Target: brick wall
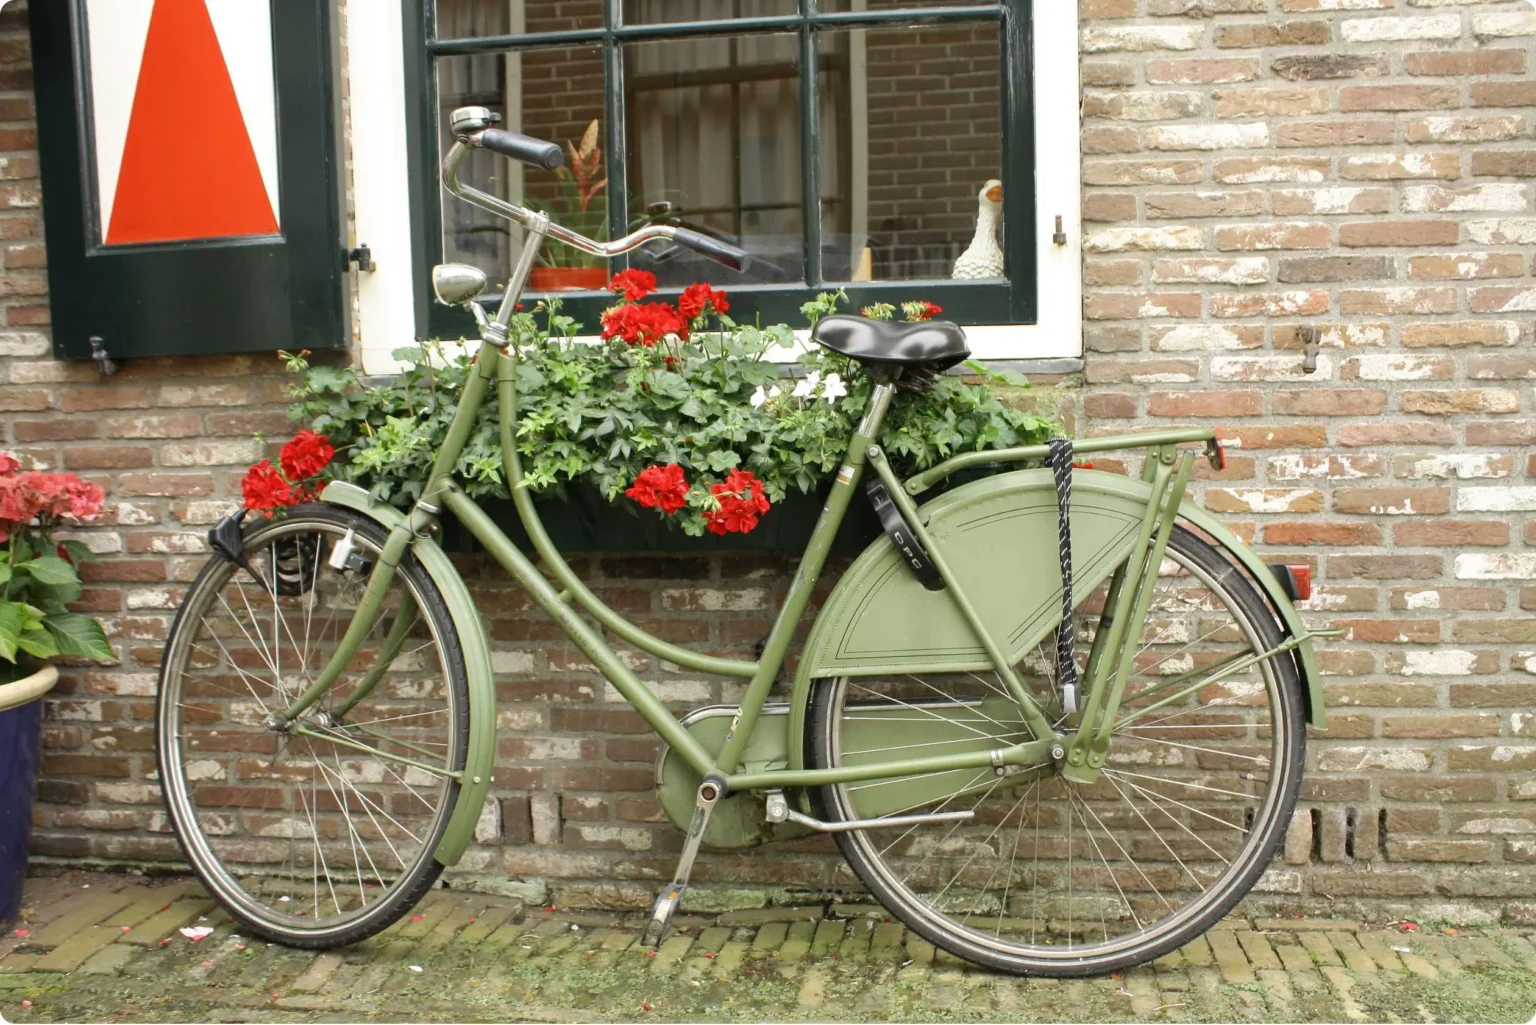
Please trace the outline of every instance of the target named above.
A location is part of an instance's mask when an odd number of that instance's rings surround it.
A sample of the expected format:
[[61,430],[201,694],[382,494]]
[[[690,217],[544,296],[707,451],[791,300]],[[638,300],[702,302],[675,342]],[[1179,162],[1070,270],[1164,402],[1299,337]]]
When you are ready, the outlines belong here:
[[[1350,631],[1323,649],[1331,727],[1312,747],[1305,796],[1311,814],[1293,829],[1281,870],[1272,887],[1320,898],[1390,897],[1459,905],[1484,897],[1524,915],[1536,886],[1536,787],[1530,785],[1536,637],[1536,483],[1533,333],[1536,151],[1531,50],[1536,21],[1529,4],[1456,0],[1083,0],[1087,386],[1082,405],[1095,431],[1182,421],[1217,423],[1232,449],[1228,470],[1200,485],[1205,506],[1228,516],[1267,553],[1312,563],[1320,586],[1310,619]],[[1302,375],[1297,327],[1320,326],[1324,344],[1316,375]]]
[[[1530,53],[1536,15],[1511,3],[1430,4],[1425,0],[1084,0],[1088,309],[1086,372],[1049,392],[1094,431],[1190,421],[1220,424],[1232,447],[1229,470],[1196,489],[1268,554],[1313,562],[1320,585],[1311,618],[1352,632],[1324,650],[1332,728],[1312,745],[1305,806],[1260,899],[1281,906],[1415,908],[1414,913],[1536,915],[1536,846],[1535,725],[1536,615],[1533,340],[1536,159]],[[101,554],[82,606],[107,620],[120,665],[69,669],[50,705],[35,847],[40,857],[118,862],[175,859],[153,777],[151,718],[158,649],[181,591],[206,556],[206,526],[234,505],[239,472],[261,452],[253,432],[283,433],[285,384],[267,357],[129,361],[113,379],[49,357],[25,19],[12,5],[0,23],[0,428],[25,458],[96,478],[110,491],[112,514],[83,535]],[[660,820],[649,792],[654,743],[551,627],[478,563],[469,567],[496,640],[502,722],[499,795],[461,872],[563,903],[642,903],[671,868],[680,837]],[[739,655],[764,634],[791,567],[787,559],[615,555],[581,561],[605,598],[670,640]],[[696,876],[708,888],[825,888],[846,883],[830,843],[816,840],[744,854],[706,856]],[[738,685],[684,674],[636,655],[641,672],[677,710],[736,698]],[[1296,327],[1324,328],[1319,374],[1301,377]]]

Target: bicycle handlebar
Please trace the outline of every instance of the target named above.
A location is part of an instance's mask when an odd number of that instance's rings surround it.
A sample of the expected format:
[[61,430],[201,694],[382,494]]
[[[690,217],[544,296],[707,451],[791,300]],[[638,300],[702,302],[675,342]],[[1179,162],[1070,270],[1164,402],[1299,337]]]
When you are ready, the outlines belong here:
[[738,272],[744,271],[750,263],[751,257],[746,251],[723,241],[690,229],[678,227],[674,229],[673,241]]
[[558,169],[564,164],[564,154],[559,145],[543,141],[518,133],[497,129],[489,128],[479,132],[476,141],[480,147],[498,154],[551,171]]
[[751,264],[752,256],[739,247],[693,230],[669,225],[651,224],[611,242],[599,242],[553,222],[545,215],[492,195],[458,181],[462,164],[472,149],[480,148],[551,170],[561,166],[564,157],[559,146],[516,133],[482,126],[488,121],[471,119],[482,113],[477,107],[454,112],[455,130],[463,128],[442,163],[442,175],[445,186],[451,194],[473,205],[587,253],[609,259],[623,254],[651,241],[664,240],[686,247],[735,271],[742,272]]

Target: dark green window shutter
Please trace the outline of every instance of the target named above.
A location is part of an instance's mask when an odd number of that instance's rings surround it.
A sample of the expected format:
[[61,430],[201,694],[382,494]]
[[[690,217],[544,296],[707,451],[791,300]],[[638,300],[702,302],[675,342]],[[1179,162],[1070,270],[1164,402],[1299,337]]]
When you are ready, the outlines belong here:
[[199,0],[35,0],[30,7],[55,354],[62,359],[89,358],[96,339],[112,358],[340,347],[348,343],[338,98],[336,19],[332,0],[269,0],[244,0],[249,6],[213,10]]

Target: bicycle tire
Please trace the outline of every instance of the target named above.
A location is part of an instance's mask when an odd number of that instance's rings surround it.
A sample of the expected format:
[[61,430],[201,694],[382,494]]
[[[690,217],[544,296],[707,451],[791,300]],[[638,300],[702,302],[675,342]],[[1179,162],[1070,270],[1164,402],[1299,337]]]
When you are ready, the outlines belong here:
[[[1072,954],[1070,921],[1067,944],[1059,951],[1038,945],[994,943],[938,908],[943,899],[926,906],[916,899],[905,878],[897,882],[892,869],[897,857],[874,852],[874,830],[836,833],[836,839],[849,867],[867,890],[900,921],[937,946],[971,962],[1015,974],[1075,977],[1098,975],[1146,963],[1195,939],[1230,911],[1249,892],[1270,863],[1290,823],[1300,788],[1305,755],[1305,718],[1300,681],[1292,659],[1281,657],[1265,660],[1271,670],[1263,670],[1274,716],[1274,773],[1262,823],[1256,814],[1241,866],[1218,881],[1220,887],[1166,928],[1142,930],[1147,935],[1116,948]],[[1231,599],[1231,606],[1245,622],[1248,643],[1267,651],[1283,641],[1276,617],[1261,591],[1217,547],[1179,526],[1170,540],[1170,556],[1199,569]],[[810,718],[812,760],[817,769],[839,766],[840,706],[847,707],[848,678],[818,681]],[[834,822],[857,818],[847,783],[812,791],[824,819]],[[1015,836],[1012,858],[1019,856],[1019,838]],[[1039,861],[1032,886],[1039,887]],[[1023,831],[1027,806],[1018,818]],[[1081,821],[1092,836],[1088,818]],[[1035,826],[1038,859],[1039,824]],[[1008,910],[997,912],[1000,924]],[[1002,861],[1002,846],[999,842],[997,860]],[[1036,821],[1041,821],[1037,796]]]
[[[391,729],[378,724],[389,720],[325,723],[321,728],[349,738],[365,736],[375,745],[373,761],[384,764],[382,772],[359,760],[357,750],[309,738],[311,797],[300,802],[304,782],[283,784],[277,767],[293,738],[284,738],[265,778],[248,775],[244,763],[226,755],[229,765],[200,751],[196,773],[189,772],[188,754],[204,734],[191,733],[193,717],[184,699],[199,695],[198,711],[205,717],[224,710],[228,721],[221,748],[261,747],[261,739],[250,725],[241,720],[232,697],[206,697],[211,688],[189,671],[194,651],[207,650],[197,643],[209,614],[232,580],[246,593],[242,575],[272,579],[269,594],[275,621],[282,602],[308,601],[312,613],[333,571],[326,562],[327,545],[350,532],[364,561],[358,568],[371,568],[365,556],[381,551],[387,534],[376,523],[348,510],[316,503],[290,509],[278,519],[258,521],[245,527],[243,541],[247,560],[259,560],[252,552],[270,552],[270,568],[263,572],[250,561],[242,569],[220,555],[209,560],[195,578],[173,621],[161,663],[156,720],[157,761],[171,827],[192,869],[218,903],[249,932],[271,942],[304,949],[324,949],[352,944],[384,929],[412,908],[438,879],[444,867],[432,855],[459,800],[459,783],[450,779],[441,780],[441,800],[424,819],[431,824],[418,834],[402,823],[422,814],[399,799],[401,786],[425,806],[419,791],[408,782],[412,769],[405,767],[403,776],[376,752],[395,744],[409,744],[428,752],[417,757],[435,762],[432,746],[443,748],[444,769],[462,770],[468,746],[468,686],[463,654],[447,605],[427,572],[408,551],[391,586],[411,598],[438,655],[436,668],[442,672],[441,701],[435,701],[437,685],[405,690],[406,698],[392,698],[394,677],[378,684],[380,700],[435,702],[431,711],[402,714],[400,720],[418,718]],[[201,784],[210,777],[223,784],[232,807],[268,809],[272,791],[286,787],[283,810],[296,820],[296,806],[303,802],[313,844],[323,864],[327,832],[344,828],[352,848],[361,907],[343,910],[329,866],[324,877],[338,913],[327,919],[320,915],[324,905],[317,876],[314,916],[280,907],[283,903],[297,908],[300,896],[281,895],[270,901],[252,893],[253,881],[269,878],[262,866],[237,862],[233,852],[243,849],[233,840],[214,839],[213,831],[229,828],[228,821],[245,821],[246,841],[255,846],[267,835],[256,832],[249,809],[220,817],[195,801]],[[385,883],[386,869],[378,869],[365,838],[362,845],[370,870],[377,869],[378,885],[365,880],[357,845],[364,832],[382,839],[401,866],[394,878]],[[238,642],[233,654],[221,638],[216,645],[231,667],[259,703],[262,671],[244,672],[237,668]],[[285,642],[274,621],[271,646],[279,652],[271,686],[291,698],[278,673]],[[442,742],[421,740],[422,720],[441,727]],[[306,628],[302,656],[307,660],[312,645],[322,645],[325,634],[318,631],[313,642]],[[393,788],[369,797],[365,787],[377,776]],[[416,842],[409,859],[398,852],[405,843],[401,830]],[[399,654],[400,644],[388,667],[407,663],[414,654]],[[295,630],[285,631],[295,653],[300,651]],[[353,595],[362,587],[366,574],[351,582]],[[237,792],[246,784],[261,791],[259,795]],[[288,826],[288,844],[293,849],[295,830],[302,828]],[[326,769],[327,752],[337,760],[335,770]],[[322,652],[312,667],[305,663],[304,670],[324,665]],[[368,890],[379,889],[378,899],[370,904]],[[372,732],[342,732],[372,725]],[[326,791],[316,788],[317,778],[326,783]],[[231,738],[229,733],[243,726],[244,732]],[[236,613],[225,618],[239,623]]]

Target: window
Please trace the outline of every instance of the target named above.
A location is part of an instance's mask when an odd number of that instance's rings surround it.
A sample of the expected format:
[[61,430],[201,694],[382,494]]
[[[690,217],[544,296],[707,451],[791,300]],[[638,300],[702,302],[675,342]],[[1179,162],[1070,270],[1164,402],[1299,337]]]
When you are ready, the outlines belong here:
[[[443,201],[435,163],[450,141],[444,127],[448,110],[470,104],[491,107],[511,129],[587,149],[592,167],[580,183],[477,153],[465,176],[481,188],[534,205],[586,232],[612,238],[651,218],[669,219],[737,242],[758,257],[746,276],[733,275],[685,251],[639,251],[628,258],[674,288],[705,277],[733,291],[734,313],[795,321],[799,305],[817,291],[844,286],[856,304],[927,297],[967,325],[1012,325],[1037,323],[1040,217],[1037,213],[1030,0],[925,4],[906,0],[422,0],[419,102],[415,105],[421,258],[469,261],[505,278],[522,242],[513,227],[451,199]],[[602,288],[603,272],[552,245],[536,284],[561,291],[582,322],[593,325],[604,298],[579,289]],[[432,306],[427,329],[441,336],[469,330],[460,312]]]

